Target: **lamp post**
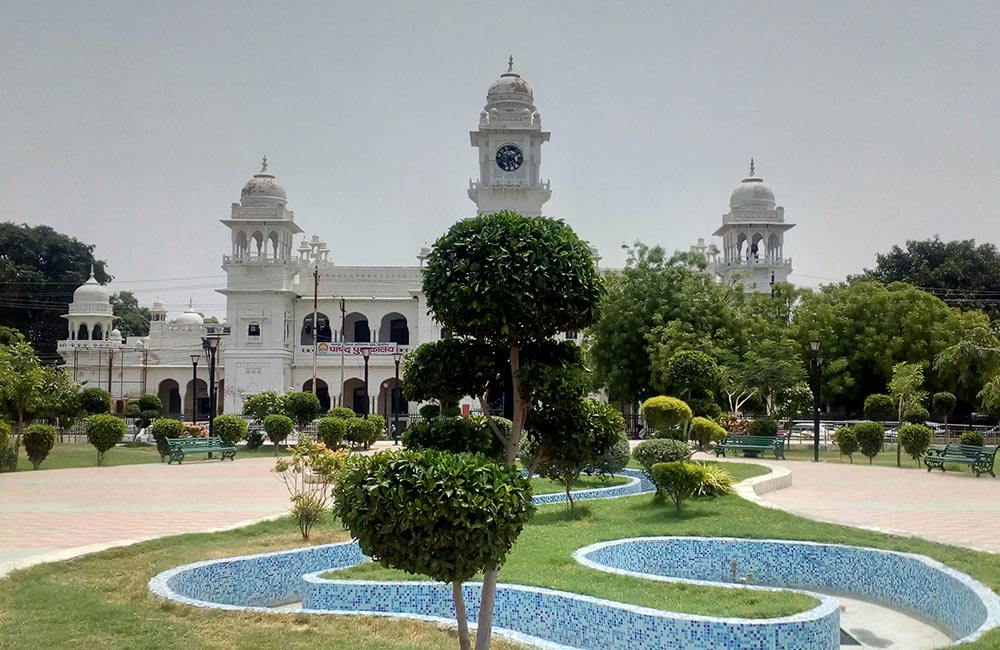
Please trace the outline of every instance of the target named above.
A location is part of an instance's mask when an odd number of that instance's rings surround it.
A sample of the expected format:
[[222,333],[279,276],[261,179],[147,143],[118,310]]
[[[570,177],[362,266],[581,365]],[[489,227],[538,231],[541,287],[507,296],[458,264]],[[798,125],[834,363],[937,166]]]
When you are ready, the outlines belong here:
[[192,422],[197,424],[197,371],[198,363],[201,357],[201,352],[196,353],[191,353],[190,356],[193,368],[192,393],[192,406],[193,410],[192,417]]
[[398,444],[399,428],[399,401],[399,392],[401,392],[399,385],[399,372],[402,353],[398,351],[393,354],[395,366],[395,381],[392,396],[393,418],[393,436],[394,444]]
[[821,345],[821,341],[817,339],[812,339],[809,343],[812,354],[812,371],[814,384],[813,388],[814,400],[814,462],[819,462],[820,438],[820,423],[819,419],[821,384],[821,369],[822,359],[819,355]]
[[221,339],[219,335],[213,333],[203,337],[203,347],[209,362],[209,435],[214,437],[214,420],[216,416],[217,405],[216,400],[215,374],[217,357],[217,353]]
[[364,362],[364,411],[363,415],[367,416],[370,410],[369,401],[369,361],[371,354],[371,350],[368,346],[361,349]]

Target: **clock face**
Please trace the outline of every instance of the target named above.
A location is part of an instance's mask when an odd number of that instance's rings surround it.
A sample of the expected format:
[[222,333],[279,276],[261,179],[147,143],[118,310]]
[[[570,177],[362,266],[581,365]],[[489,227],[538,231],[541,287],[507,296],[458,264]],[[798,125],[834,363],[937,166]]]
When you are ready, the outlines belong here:
[[523,164],[523,155],[521,149],[517,146],[513,144],[505,144],[498,149],[496,155],[496,164],[504,171],[511,172],[516,170]]

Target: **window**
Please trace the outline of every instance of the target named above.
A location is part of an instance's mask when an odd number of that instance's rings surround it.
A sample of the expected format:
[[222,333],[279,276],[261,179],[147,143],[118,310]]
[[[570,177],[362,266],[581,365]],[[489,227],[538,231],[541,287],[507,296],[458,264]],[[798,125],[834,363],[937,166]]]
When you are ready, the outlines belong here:
[[313,345],[314,341],[323,342],[332,342],[332,333],[328,317],[322,313],[317,313],[316,316],[317,325],[314,339],[313,314],[309,313],[303,320],[303,323],[300,336],[302,345]]
[[255,322],[251,322],[248,326],[248,336],[253,338],[257,338],[261,336],[261,331],[259,323]]
[[575,331],[567,331],[565,337],[568,340],[576,340],[578,337],[578,333]]
[[401,345],[409,345],[409,332],[406,318],[400,318],[390,320],[389,337],[389,341],[397,343]]
[[354,342],[370,342],[370,330],[367,320],[359,320],[354,323]]

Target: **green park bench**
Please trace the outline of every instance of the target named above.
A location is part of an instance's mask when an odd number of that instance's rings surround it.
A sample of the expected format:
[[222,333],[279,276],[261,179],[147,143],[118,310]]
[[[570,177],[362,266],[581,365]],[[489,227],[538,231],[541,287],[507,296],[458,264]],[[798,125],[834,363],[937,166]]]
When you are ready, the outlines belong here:
[[773,451],[775,458],[784,458],[784,438],[779,436],[775,437],[767,436],[756,436],[737,434],[727,434],[722,442],[718,443],[714,449],[717,456],[725,457],[727,450],[737,450],[757,452]]
[[169,465],[176,461],[181,465],[187,453],[207,453],[220,452],[223,462],[227,457],[234,461],[236,451],[235,447],[225,444],[220,437],[208,437],[204,438],[166,438],[170,451]]
[[955,443],[950,443],[943,447],[933,447],[929,449],[924,459],[924,463],[929,471],[935,467],[945,471],[944,463],[964,464],[969,465],[977,477],[983,473],[987,473],[996,478],[993,468],[998,446],[988,446],[966,445]]

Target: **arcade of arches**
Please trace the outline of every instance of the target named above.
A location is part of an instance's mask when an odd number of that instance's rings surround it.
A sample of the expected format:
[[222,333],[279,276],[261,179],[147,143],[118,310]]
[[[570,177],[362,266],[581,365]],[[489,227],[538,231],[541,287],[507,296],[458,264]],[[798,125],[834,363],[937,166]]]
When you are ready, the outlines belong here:
[[[392,342],[402,345],[410,345],[410,333],[406,317],[398,312],[389,313],[382,318],[378,330],[372,330],[367,316],[357,312],[352,312],[344,316],[343,329],[343,340],[349,343],[372,342]],[[320,312],[316,312],[316,327],[313,326],[313,313],[308,313],[303,319],[300,334],[301,345],[311,345],[315,342],[333,342],[335,331],[327,314]]]

